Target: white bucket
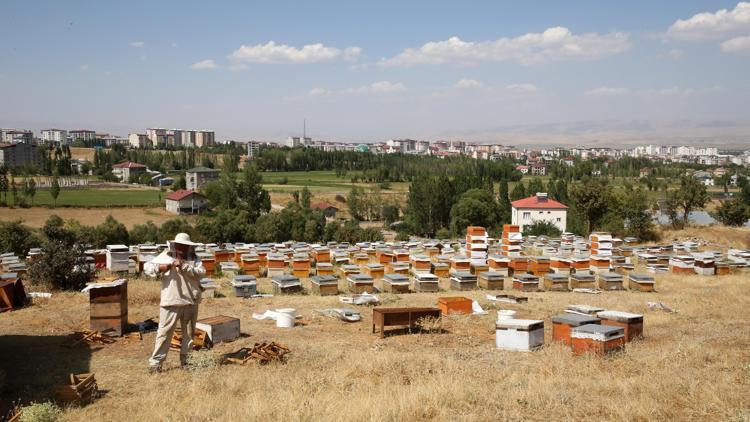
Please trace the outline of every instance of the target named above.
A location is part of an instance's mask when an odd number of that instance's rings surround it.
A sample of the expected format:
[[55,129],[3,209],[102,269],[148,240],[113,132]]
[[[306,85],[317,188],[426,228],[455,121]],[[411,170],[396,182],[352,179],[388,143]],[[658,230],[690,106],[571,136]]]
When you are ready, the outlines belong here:
[[501,321],[505,320],[514,319],[517,313],[516,311],[512,310],[499,310],[497,311],[498,315],[497,321]]
[[296,310],[291,308],[286,308],[282,309],[277,309],[276,311],[277,313],[276,326],[282,328],[292,328],[295,324]]

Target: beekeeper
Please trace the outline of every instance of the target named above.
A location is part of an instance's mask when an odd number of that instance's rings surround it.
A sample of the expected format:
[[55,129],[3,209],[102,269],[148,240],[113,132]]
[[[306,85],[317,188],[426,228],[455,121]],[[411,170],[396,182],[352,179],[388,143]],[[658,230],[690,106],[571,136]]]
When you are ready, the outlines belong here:
[[185,233],[178,233],[173,241],[168,242],[168,248],[155,258],[144,265],[144,271],[148,276],[161,278],[161,292],[159,322],[154,351],[149,361],[149,372],[154,373],[159,372],[169,350],[174,331],[179,322],[182,333],[182,341],[180,353],[180,360],[181,366],[186,365],[188,353],[192,347],[193,334],[198,313],[198,308],[201,297],[202,288],[200,281],[206,271],[195,252],[196,243],[192,242],[189,235]]

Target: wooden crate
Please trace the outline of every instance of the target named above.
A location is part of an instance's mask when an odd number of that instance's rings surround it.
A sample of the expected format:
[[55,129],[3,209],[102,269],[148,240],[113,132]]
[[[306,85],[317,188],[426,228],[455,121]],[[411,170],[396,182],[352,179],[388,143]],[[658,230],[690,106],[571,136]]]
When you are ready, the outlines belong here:
[[58,402],[63,405],[83,405],[91,403],[98,393],[98,388],[94,373],[83,373],[81,374],[70,374],[68,382],[64,385],[59,385],[54,387],[55,396]]
[[219,316],[204,318],[197,321],[195,327],[206,332],[209,339],[214,345],[220,342],[227,341],[232,341],[239,337],[240,333],[240,319],[221,315]]
[[545,291],[569,291],[569,276],[561,274],[547,274],[544,278],[543,283]]
[[96,331],[104,332],[110,330],[116,335],[121,336],[125,333],[128,320],[128,303],[127,280],[120,285],[112,287],[103,287],[93,288],[89,290],[90,302],[90,329]]
[[468,298],[464,297],[439,297],[438,300],[438,306],[441,311],[443,315],[454,313],[463,314],[472,314],[472,300]]

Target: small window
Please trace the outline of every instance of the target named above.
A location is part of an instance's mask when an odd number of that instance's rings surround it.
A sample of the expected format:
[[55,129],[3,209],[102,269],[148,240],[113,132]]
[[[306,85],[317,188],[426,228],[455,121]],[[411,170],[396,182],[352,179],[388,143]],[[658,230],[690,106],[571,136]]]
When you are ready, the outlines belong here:
[[559,217],[557,217],[556,220],[558,223],[561,222],[561,218]]
[[523,219],[528,219],[530,218],[530,214],[532,213],[528,212],[524,212],[523,215]]
[[550,213],[551,215],[551,211],[547,211],[548,216]]

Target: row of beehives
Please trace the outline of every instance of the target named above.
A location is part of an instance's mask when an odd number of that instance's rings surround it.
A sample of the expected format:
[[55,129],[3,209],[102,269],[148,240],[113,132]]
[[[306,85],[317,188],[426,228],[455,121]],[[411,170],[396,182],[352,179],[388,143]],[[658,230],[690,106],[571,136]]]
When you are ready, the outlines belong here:
[[[626,276],[609,272],[595,275],[581,272],[570,275],[556,274],[548,274],[543,277],[527,274],[516,274],[511,279],[494,272],[482,272],[477,275],[469,272],[455,272],[450,276],[448,290],[463,291],[480,289],[496,291],[510,289],[522,292],[555,291],[568,291],[577,289],[628,290],[648,292],[655,290],[655,281],[652,276],[632,273]],[[398,273],[370,274],[353,271],[341,276],[334,274],[321,274],[310,277],[308,285],[306,280],[292,274],[276,274],[271,276],[271,294],[300,293],[307,289],[311,294],[325,295],[336,295],[340,293],[339,280],[345,281],[347,292],[355,294],[383,292],[396,294],[414,292],[441,292],[440,279],[433,274],[416,272],[411,275]],[[258,294],[258,278],[253,275],[245,275],[235,274],[229,283],[238,297],[250,297]],[[215,279],[207,277],[201,281],[205,289],[204,296],[213,297],[218,285]]]
[[[643,315],[617,311],[583,305],[568,306],[565,313],[552,317],[552,340],[570,346],[575,354],[594,353],[598,355],[603,355],[624,349],[626,343],[643,336]],[[516,319],[511,315],[499,311],[496,326],[496,347],[500,349],[520,351],[529,351],[542,347],[544,343],[544,320]]]

